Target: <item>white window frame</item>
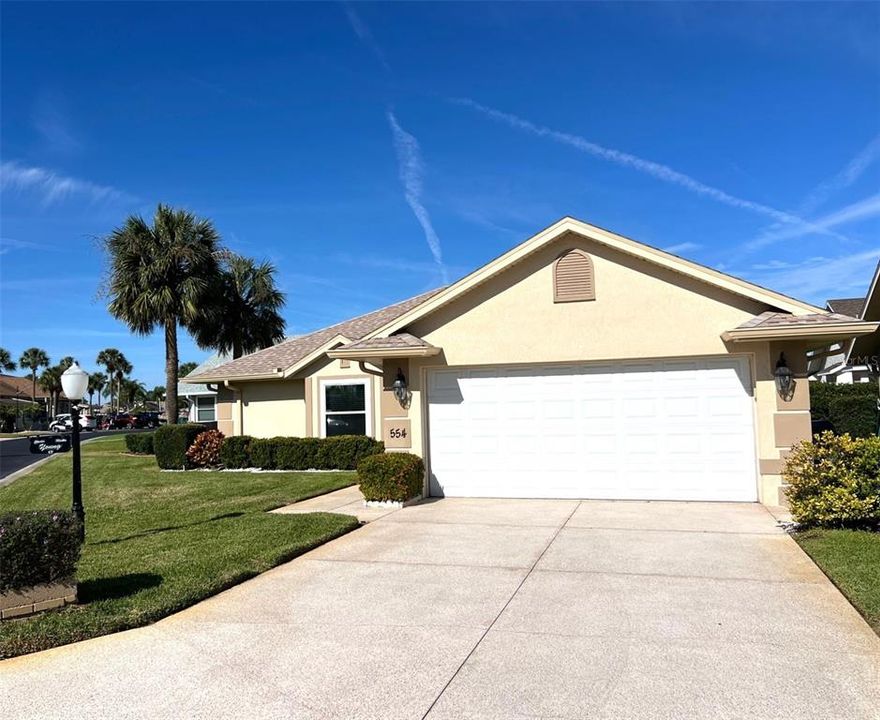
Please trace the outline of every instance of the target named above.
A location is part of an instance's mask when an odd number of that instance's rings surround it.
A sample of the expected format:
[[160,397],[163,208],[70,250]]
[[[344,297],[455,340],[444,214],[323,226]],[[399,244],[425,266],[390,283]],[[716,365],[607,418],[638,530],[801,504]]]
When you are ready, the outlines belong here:
[[[326,418],[327,414],[326,405],[326,390],[327,386],[350,385],[363,385],[365,389],[365,436],[374,438],[373,425],[372,386],[371,379],[367,378],[327,378],[320,380],[319,385],[320,400],[319,427],[319,437],[326,438]],[[347,411],[341,413],[337,411],[329,414],[355,414],[361,411]]]
[[[217,400],[216,396],[202,395],[194,397],[195,405],[195,422],[216,422],[217,412]],[[203,420],[199,418],[200,407],[200,402],[205,399],[209,399],[213,401],[212,408],[211,406],[213,417],[209,420]]]

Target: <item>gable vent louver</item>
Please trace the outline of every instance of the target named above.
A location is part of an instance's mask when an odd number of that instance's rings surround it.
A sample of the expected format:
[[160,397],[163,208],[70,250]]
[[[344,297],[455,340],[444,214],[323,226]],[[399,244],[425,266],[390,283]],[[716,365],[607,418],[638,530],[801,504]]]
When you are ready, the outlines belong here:
[[589,255],[578,249],[573,249],[566,252],[556,260],[553,270],[554,294],[554,303],[568,302],[589,301],[595,300],[595,287],[593,263]]

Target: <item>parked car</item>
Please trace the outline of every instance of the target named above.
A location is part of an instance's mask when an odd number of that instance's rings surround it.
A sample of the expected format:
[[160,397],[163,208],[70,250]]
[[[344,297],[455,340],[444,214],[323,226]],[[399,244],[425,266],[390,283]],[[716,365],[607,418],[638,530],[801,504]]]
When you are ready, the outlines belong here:
[[107,426],[108,429],[117,429],[130,428],[134,427],[134,416],[128,413],[117,413],[109,416]]
[[[73,426],[71,415],[68,413],[56,415],[49,425],[49,430],[57,432],[66,432],[71,430]],[[95,430],[97,426],[95,418],[89,415],[81,414],[79,420],[81,430],[86,431]]]
[[134,415],[134,428],[155,428],[166,421],[161,418],[159,412],[141,412]]

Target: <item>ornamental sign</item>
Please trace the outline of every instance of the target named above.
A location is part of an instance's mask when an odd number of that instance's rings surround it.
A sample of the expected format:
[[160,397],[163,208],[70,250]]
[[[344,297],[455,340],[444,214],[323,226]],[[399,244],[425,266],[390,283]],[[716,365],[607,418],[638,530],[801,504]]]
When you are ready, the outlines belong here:
[[50,455],[61,452],[68,452],[71,448],[71,444],[70,437],[66,435],[55,435],[53,436],[36,436],[30,437],[30,452],[33,454],[45,454]]

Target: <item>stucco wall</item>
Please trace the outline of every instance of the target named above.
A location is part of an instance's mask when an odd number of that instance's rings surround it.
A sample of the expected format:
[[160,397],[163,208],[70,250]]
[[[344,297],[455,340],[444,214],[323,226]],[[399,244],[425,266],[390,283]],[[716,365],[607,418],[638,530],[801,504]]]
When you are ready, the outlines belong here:
[[[666,357],[725,354],[729,351],[719,335],[768,308],[764,304],[729,293],[573,235],[560,240],[426,318],[411,325],[407,331],[443,348],[443,362],[452,365]],[[565,247],[579,247],[591,255],[595,269],[596,300],[587,302],[553,303],[552,263]]]
[[246,434],[255,437],[294,436],[305,436],[306,420],[304,384],[302,380],[291,379],[280,381],[266,381],[246,383],[236,383],[236,387],[241,388],[241,398],[243,402],[243,428],[237,428],[237,434]]

